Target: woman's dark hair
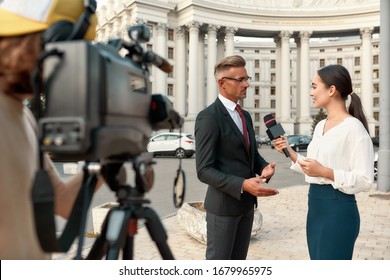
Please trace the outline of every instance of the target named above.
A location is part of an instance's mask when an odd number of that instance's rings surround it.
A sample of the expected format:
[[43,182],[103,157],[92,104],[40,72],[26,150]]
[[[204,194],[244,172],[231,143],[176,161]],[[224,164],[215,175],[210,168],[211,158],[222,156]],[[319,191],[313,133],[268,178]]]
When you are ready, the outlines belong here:
[[336,64],[326,66],[318,70],[317,72],[323,83],[328,87],[335,86],[344,100],[348,99],[349,94],[351,98],[351,103],[348,110],[349,114],[361,121],[368,133],[369,133],[368,124],[366,117],[364,113],[362,104],[360,99],[357,94],[353,93],[351,77],[348,71],[345,67],[341,65]]

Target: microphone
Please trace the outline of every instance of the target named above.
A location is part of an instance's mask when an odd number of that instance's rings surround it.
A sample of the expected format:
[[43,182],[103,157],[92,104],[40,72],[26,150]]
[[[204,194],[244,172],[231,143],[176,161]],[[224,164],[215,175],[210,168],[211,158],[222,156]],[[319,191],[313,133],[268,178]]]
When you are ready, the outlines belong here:
[[[267,114],[269,115],[264,116],[264,123],[268,129],[267,130],[266,132],[271,141],[279,137],[284,134],[286,133],[281,125],[282,124],[278,124],[272,114]],[[283,151],[286,157],[290,157],[290,154],[286,147],[285,149],[284,147]]]
[[151,51],[147,51],[144,55],[144,59],[143,57],[144,62],[149,63],[151,63],[157,67],[161,70],[166,73],[170,73],[173,69],[172,65],[166,60],[157,54]]

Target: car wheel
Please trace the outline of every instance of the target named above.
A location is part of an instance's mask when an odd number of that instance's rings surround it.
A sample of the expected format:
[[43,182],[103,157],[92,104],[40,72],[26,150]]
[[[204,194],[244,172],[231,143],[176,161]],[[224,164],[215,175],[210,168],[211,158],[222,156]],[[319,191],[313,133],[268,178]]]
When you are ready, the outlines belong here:
[[377,166],[377,161],[375,161],[374,164],[374,179],[376,182],[377,178],[378,169]]
[[186,155],[185,150],[182,148],[178,148],[175,152],[176,157],[179,158],[184,158]]

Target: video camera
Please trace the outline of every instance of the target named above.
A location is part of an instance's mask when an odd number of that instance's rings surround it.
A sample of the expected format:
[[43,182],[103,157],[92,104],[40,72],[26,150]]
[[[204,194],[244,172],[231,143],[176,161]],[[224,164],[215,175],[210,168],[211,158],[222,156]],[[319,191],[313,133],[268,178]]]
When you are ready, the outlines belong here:
[[147,26],[143,25],[129,26],[128,33],[131,41],[127,42],[121,39],[109,40],[107,44],[99,43],[94,44],[87,41],[68,41],[49,43],[45,46],[46,53],[57,53],[45,59],[43,64],[44,106],[43,117],[39,118],[40,144],[42,150],[50,153],[55,159],[97,161],[103,159],[126,160],[145,152],[152,131],[160,129],[174,129],[182,126],[183,120],[172,107],[168,98],[159,94],[151,94],[148,65],[153,64],[165,72],[172,72],[172,67],[166,60],[151,51],[144,52],[141,43],[149,42],[150,32]]

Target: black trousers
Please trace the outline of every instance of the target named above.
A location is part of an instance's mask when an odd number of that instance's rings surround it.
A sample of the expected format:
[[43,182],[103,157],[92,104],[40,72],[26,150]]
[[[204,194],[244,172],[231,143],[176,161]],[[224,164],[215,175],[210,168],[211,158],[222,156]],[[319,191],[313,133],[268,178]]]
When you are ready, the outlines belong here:
[[206,259],[211,260],[245,260],[247,255],[254,217],[254,212],[252,209],[250,212],[244,215],[236,216],[220,216],[207,212],[206,216],[207,226],[207,240]]
[[332,185],[328,185],[310,184],[308,204],[307,227],[306,226],[308,246],[311,260],[351,260],[353,255],[354,245],[359,233],[360,225],[360,218],[359,213],[354,195],[350,195],[343,193],[338,190],[334,189]]

